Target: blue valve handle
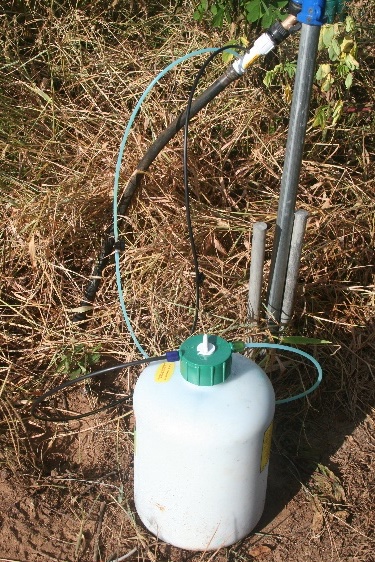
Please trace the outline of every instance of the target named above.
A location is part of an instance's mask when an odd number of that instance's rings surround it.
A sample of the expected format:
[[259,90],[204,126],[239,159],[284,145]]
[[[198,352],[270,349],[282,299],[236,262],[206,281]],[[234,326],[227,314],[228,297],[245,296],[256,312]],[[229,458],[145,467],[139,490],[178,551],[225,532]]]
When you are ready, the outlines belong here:
[[337,16],[342,20],[344,17],[344,11],[345,4],[344,0],[293,0],[294,7],[300,5],[301,9],[297,16],[298,21],[310,25],[320,26],[324,23],[332,24]]
[[324,19],[326,0],[303,0],[301,3],[301,10],[297,16],[297,20],[302,23],[315,26],[320,26],[324,23]]

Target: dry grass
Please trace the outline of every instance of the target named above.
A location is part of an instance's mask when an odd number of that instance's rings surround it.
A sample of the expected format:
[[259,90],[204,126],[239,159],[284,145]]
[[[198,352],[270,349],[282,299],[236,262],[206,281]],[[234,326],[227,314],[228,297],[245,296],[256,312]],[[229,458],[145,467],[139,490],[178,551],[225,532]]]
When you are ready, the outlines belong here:
[[[111,552],[122,555],[137,547],[138,560],[185,560],[188,555],[164,548],[138,525],[131,514],[131,473],[118,480],[119,470],[131,465],[133,427],[126,409],[114,417],[99,416],[82,424],[47,429],[29,418],[29,399],[66,378],[56,367],[81,344],[87,357],[99,346],[103,360],[128,360],[138,356],[120,316],[112,264],[106,269],[90,324],[83,330],[71,321],[99,250],[102,233],[110,223],[114,166],[123,130],[137,99],[157,72],[173,59],[199,47],[218,45],[229,39],[230,30],[219,34],[191,24],[190,14],[179,11],[141,17],[118,1],[109,11],[99,3],[74,8],[28,1],[23,8],[6,1],[0,22],[2,39],[0,98],[1,164],[0,197],[3,220],[1,240],[1,335],[0,438],[4,443],[2,466],[15,476],[41,474],[34,482],[69,527],[68,512],[82,525],[73,539],[75,555],[68,559],[85,560],[90,544],[100,545],[108,560]],[[317,410],[327,420],[333,408],[360,427],[371,423],[369,416],[374,395],[375,302],[374,281],[375,197],[374,156],[374,53],[368,30],[362,29],[361,69],[354,89],[346,95],[346,107],[356,109],[324,132],[309,127],[297,206],[310,211],[292,333],[330,340],[332,345],[316,351],[327,373],[323,392],[307,402],[280,414],[279,450],[285,451],[288,430],[297,434],[294,445],[305,431],[313,441]],[[261,219],[270,223],[266,269],[269,264],[289,110],[278,86],[268,90],[262,85],[262,69],[255,69],[253,75],[230,88],[197,117],[191,125],[190,165],[193,221],[201,267],[205,275],[198,331],[210,331],[231,339],[263,338],[266,326],[251,327],[245,322],[251,223]],[[135,332],[150,356],[176,347],[190,332],[194,299],[193,270],[185,226],[182,179],[181,135],[176,137],[149,171],[125,219],[123,234],[127,246],[121,261],[125,296]],[[123,186],[150,143],[186,104],[187,93],[198,64],[197,60],[175,70],[158,85],[138,116],[130,137],[122,172]],[[360,523],[369,500],[355,496],[350,525],[361,530],[349,532],[334,552],[370,530],[374,522]],[[247,560],[260,537],[253,540],[220,553],[196,555],[189,560]],[[131,391],[136,377],[133,372],[113,381],[113,392]],[[342,462],[341,470],[348,483],[358,482],[339,453],[331,451],[334,462]],[[280,381],[287,393],[296,388],[296,374],[282,358],[290,373]],[[286,541],[270,531],[270,551],[285,553]],[[323,510],[328,535],[337,515],[330,502]],[[219,59],[208,72],[205,85],[222,71]],[[294,500],[300,505],[307,501],[302,488]],[[310,418],[311,428],[299,431],[294,428]],[[315,92],[312,110],[322,103],[319,92]],[[84,490],[93,481],[94,497]],[[366,560],[365,545],[356,560]],[[356,471],[365,469],[357,458]],[[288,48],[295,53],[295,39]],[[90,452],[98,447],[98,459]],[[102,523],[94,530],[97,516]]]

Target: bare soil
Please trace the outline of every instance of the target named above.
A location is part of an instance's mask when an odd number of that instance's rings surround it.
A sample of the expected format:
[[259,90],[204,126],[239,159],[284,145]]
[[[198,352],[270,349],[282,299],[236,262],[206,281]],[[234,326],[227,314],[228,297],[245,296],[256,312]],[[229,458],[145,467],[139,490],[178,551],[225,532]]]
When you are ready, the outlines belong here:
[[[252,534],[239,543],[216,552],[193,553],[174,548],[159,541],[144,529],[137,517],[132,500],[132,415],[126,407],[112,422],[105,413],[93,419],[50,427],[46,430],[33,423],[28,429],[33,452],[29,473],[25,474],[16,467],[2,469],[0,479],[1,515],[0,519],[1,559],[34,562],[53,560],[72,562],[110,561],[127,555],[127,560],[174,561],[215,560],[219,562],[241,560],[297,561],[370,562],[374,560],[373,469],[375,447],[373,419],[367,414],[355,421],[350,421],[349,416],[340,410],[320,413],[313,408],[301,409],[289,406],[289,412],[279,410],[276,416],[276,427],[273,440],[266,505],[262,519]],[[37,472],[32,464],[41,466]]]

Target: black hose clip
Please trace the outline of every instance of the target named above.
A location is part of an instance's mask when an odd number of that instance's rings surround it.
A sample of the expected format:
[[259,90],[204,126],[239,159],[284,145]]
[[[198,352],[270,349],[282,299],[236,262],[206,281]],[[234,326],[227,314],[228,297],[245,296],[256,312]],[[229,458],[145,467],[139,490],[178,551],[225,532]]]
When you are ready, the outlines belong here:
[[121,252],[125,250],[125,240],[123,239],[118,239],[115,243],[114,241],[113,248],[116,252],[117,251]]
[[203,286],[202,285],[205,279],[205,276],[203,272],[199,271],[198,274],[197,281],[199,286]]

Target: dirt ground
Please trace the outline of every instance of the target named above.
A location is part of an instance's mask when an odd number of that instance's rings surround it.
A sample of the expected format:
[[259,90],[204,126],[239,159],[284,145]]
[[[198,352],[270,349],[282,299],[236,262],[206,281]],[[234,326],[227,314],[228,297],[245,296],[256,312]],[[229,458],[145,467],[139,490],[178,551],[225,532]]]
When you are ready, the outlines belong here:
[[364,412],[361,419],[350,421],[348,414],[339,409],[322,415],[315,407],[288,406],[289,411],[278,409],[273,440],[266,505],[262,519],[253,533],[241,542],[216,552],[192,553],[171,547],[159,541],[144,529],[135,512],[132,497],[132,414],[127,406],[112,421],[107,414],[67,424],[46,424],[34,421],[26,428],[33,453],[29,457],[30,472],[24,475],[17,466],[2,469],[0,476],[1,513],[0,518],[0,560],[36,562],[44,560],[95,562],[116,560],[183,561],[214,560],[218,562],[243,560],[294,561],[370,562],[374,560],[373,465],[375,446],[373,419]]

